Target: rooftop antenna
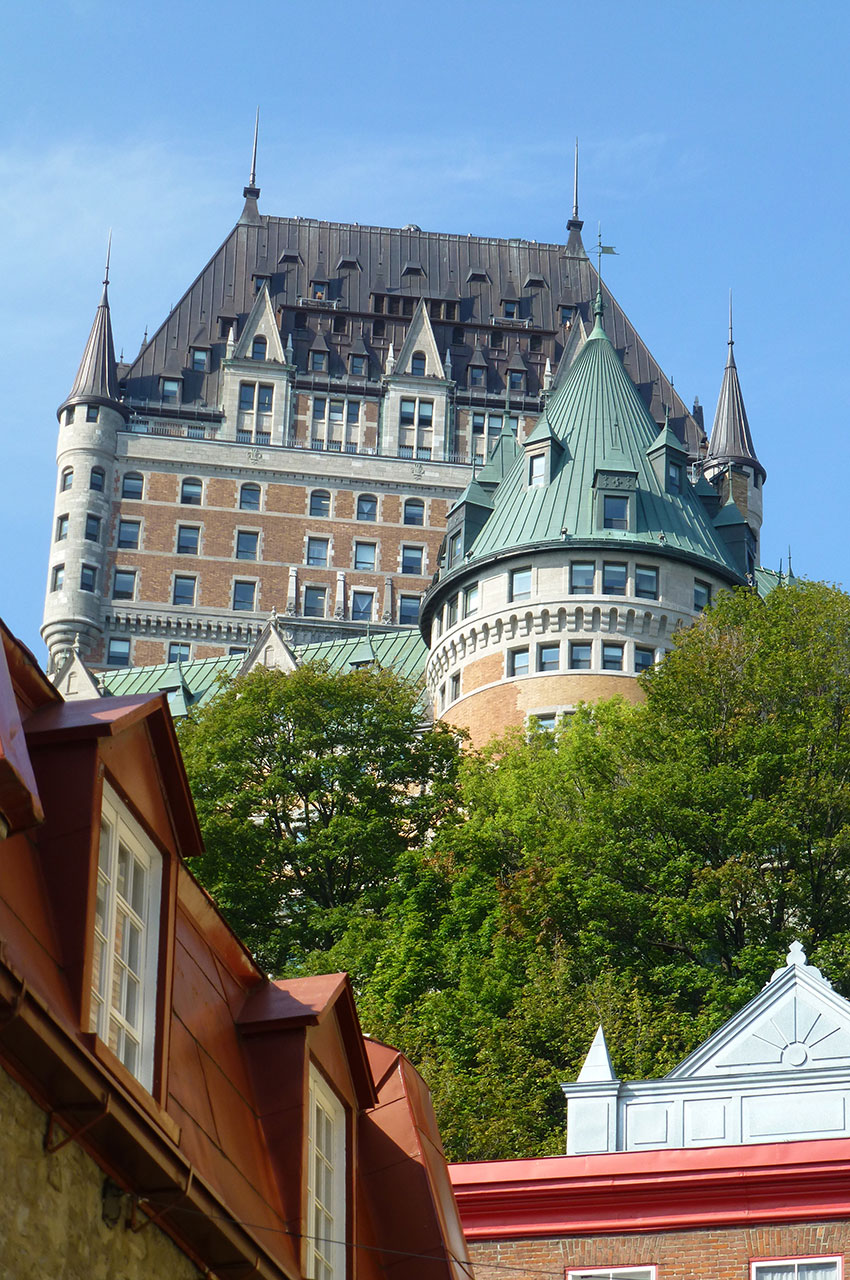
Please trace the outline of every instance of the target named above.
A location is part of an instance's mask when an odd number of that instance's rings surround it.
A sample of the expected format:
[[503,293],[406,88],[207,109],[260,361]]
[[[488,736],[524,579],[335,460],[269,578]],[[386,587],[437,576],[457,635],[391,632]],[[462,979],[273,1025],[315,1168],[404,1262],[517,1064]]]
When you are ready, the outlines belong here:
[[111,255],[111,251],[112,229],[110,228],[108,233],[108,237],[106,257],[105,265],[104,286],[108,285],[109,281],[109,271]]
[[791,552],[791,548],[789,543],[788,550],[788,579],[790,580],[793,576],[792,565]]
[[572,219],[578,221],[579,217],[578,206],[579,159],[579,140],[576,136],[575,145],[574,170],[574,193]]
[[256,168],[258,137],[259,115],[259,106],[257,106],[255,120],[255,126],[253,138],[252,157],[249,184],[253,188],[256,184]]

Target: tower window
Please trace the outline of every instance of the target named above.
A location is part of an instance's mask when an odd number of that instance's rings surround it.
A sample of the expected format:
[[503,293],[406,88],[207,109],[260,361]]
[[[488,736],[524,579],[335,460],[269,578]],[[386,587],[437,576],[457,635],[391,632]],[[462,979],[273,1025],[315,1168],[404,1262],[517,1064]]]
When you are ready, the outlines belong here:
[[711,598],[711,589],[709,584],[696,580],[694,584],[694,612],[701,613],[709,606]]
[[608,643],[603,643],[602,650],[602,664],[603,670],[610,671],[621,671],[623,668],[623,645]]
[[619,495],[603,495],[603,510],[604,528],[614,530],[626,530],[628,526],[628,497]]
[[90,513],[86,515],[84,538],[87,540],[95,542],[99,541],[100,535],[101,521],[99,517]]
[[259,361],[265,361],[267,352],[267,339],[263,336],[256,336],[253,340],[252,344],[251,355],[252,360]]
[[64,580],[65,568],[64,564],[60,564],[53,567],[51,575],[51,592],[60,591],[64,585]]
[[635,593],[639,598],[658,599],[658,568],[637,565],[635,572]]
[[57,519],[55,537],[55,541],[66,540],[68,535],[69,519],[69,514],[62,514]]
[[99,467],[93,467],[90,473],[90,482],[89,487],[91,491],[100,492],[104,492],[105,482],[105,472],[103,468]]
[[654,666],[655,654],[653,649],[646,648],[635,646],[634,653],[634,669],[636,673],[641,673]]
[[97,570],[95,566],[87,565],[81,566],[80,589],[87,592],[95,592],[97,588]]
[[537,656],[537,670],[541,672],[558,671],[560,663],[560,646],[556,644],[554,645],[542,645],[538,647]]
[[595,577],[595,562],[572,562],[570,568],[570,593],[575,594],[593,594]]
[[583,642],[572,642],[569,649],[570,657],[570,669],[575,670],[589,669],[591,666],[591,644]]
[[479,591],[478,582],[464,589],[463,596],[463,616],[464,618],[477,612],[478,607]]
[[72,487],[73,481],[73,468],[67,467],[62,470],[60,484],[60,491],[67,491]]
[[603,594],[610,595],[625,595],[627,585],[627,564],[621,563],[604,562],[603,566],[602,587]]
[[510,575],[509,599],[513,602],[525,600],[531,598],[532,576],[532,571],[530,567],[513,570]]
[[515,677],[527,676],[529,673],[529,649],[526,647],[510,650],[508,653],[508,676]]
[[74,406],[69,406],[65,411],[65,425],[69,425],[73,424],[75,416],[75,410]]
[[99,407],[96,405],[86,405],[86,422],[97,422],[99,415]]

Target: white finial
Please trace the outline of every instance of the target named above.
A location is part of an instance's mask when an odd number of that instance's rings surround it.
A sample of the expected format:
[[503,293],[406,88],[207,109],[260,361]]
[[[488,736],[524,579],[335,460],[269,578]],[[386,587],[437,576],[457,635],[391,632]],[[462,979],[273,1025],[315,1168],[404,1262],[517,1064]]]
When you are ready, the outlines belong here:
[[826,979],[817,967],[807,963],[807,958],[802,944],[799,940],[795,940],[790,944],[786,959],[785,966],[777,970],[772,974],[770,982],[776,981],[791,971],[804,973],[824,983],[829,989],[833,985]]
[[386,362],[386,367],[385,371],[387,375],[392,374],[394,369],[395,361],[394,346],[391,340],[388,350]]
[[798,965],[805,966],[807,961],[806,955],[802,945],[798,940],[794,940],[790,945],[786,958],[786,966]]

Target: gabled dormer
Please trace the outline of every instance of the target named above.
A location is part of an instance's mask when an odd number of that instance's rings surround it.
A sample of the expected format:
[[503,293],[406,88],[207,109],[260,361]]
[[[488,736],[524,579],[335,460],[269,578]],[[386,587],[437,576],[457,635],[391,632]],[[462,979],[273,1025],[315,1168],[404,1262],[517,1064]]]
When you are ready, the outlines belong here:
[[518,345],[508,361],[506,372],[506,388],[510,394],[525,395],[528,391],[528,367]]
[[235,360],[252,360],[259,363],[266,362],[284,363],[285,359],[283,346],[272,306],[268,288],[268,282],[264,279],[258,291],[252,308],[235,345],[231,358]]
[[443,362],[440,356],[431,322],[424,300],[420,299],[410,323],[406,337],[395,363],[393,371],[396,377],[447,379]]
[[476,344],[468,365],[467,378],[467,385],[470,390],[479,390],[486,393],[488,383],[488,363],[476,335]]
[[757,545],[755,535],[748,522],[735,501],[732,485],[730,486],[727,499],[714,518],[713,525],[718,536],[742,574],[753,575],[756,567],[757,553]]
[[687,450],[670,427],[668,418],[652,445],[646,451],[646,455],[649,460],[663,492],[677,497],[683,494],[688,483],[687,472]]
[[544,413],[532,432],[523,443],[522,447],[525,454],[525,489],[545,488],[551,483],[565,457],[566,449],[564,441],[557,436]]
[[493,506],[492,492],[494,487],[482,485],[477,479],[472,479],[450,511],[447,520],[447,556],[448,568],[460,562],[472,545],[492,512]]

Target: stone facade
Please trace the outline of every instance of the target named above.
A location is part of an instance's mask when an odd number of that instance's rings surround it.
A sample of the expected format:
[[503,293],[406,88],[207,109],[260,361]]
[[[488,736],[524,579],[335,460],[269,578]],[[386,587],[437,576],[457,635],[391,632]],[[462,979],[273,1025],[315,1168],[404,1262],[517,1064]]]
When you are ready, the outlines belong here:
[[[69,1141],[59,1147],[67,1135],[59,1128],[53,1129],[52,1144],[57,1150],[44,1150],[48,1116],[4,1070],[0,1070],[0,1113],[4,1118],[0,1133],[4,1190],[0,1200],[0,1272],[5,1280],[162,1280],[193,1280],[203,1274],[155,1223],[139,1231],[129,1230],[133,1202],[77,1142]],[[135,1225],[147,1222],[140,1213]]]

